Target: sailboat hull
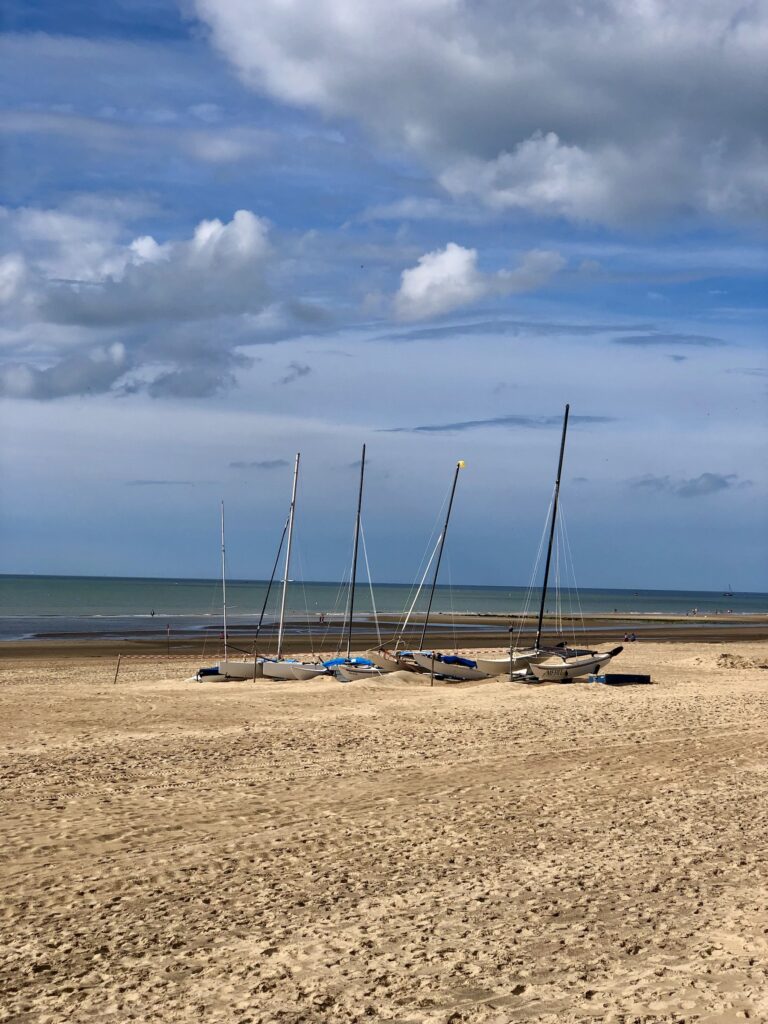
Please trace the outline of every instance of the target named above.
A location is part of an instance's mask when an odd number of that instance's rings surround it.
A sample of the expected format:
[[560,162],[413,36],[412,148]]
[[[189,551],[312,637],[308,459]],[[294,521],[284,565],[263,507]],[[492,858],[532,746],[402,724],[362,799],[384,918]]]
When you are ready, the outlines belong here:
[[380,669],[375,666],[364,666],[338,665],[334,673],[337,678],[344,682],[352,682],[367,679],[377,679],[382,677],[385,673]]
[[581,656],[570,658],[549,658],[543,662],[530,664],[530,670],[539,681],[566,682],[597,672],[622,651],[623,647],[618,647],[609,652],[599,653],[592,656]]
[[477,663],[463,664],[458,662],[450,663],[443,660],[441,655],[433,656],[426,652],[413,652],[413,659],[419,667],[426,671],[432,672],[434,667],[434,673],[443,677],[458,680],[480,680],[490,678],[490,673],[477,667]]
[[410,659],[395,658],[377,651],[366,651],[366,657],[373,662],[374,666],[382,672],[386,673],[398,671],[421,671],[420,667],[415,665]]
[[310,663],[283,661],[263,661],[262,669],[264,677],[279,680],[307,680],[322,675],[328,675],[328,669],[321,663]]
[[527,651],[515,651],[512,657],[508,655],[494,659],[474,658],[478,669],[493,677],[526,668],[530,664],[548,657],[548,653],[532,649]]
[[218,668],[220,674],[229,679],[240,679],[244,680],[258,678],[262,677],[262,661],[256,660],[251,662],[241,661],[233,661],[227,660],[219,663]]

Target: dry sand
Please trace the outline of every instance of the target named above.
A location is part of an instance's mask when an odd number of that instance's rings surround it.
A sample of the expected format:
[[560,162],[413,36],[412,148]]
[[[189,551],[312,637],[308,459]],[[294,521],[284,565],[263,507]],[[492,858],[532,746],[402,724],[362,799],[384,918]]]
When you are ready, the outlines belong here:
[[197,663],[130,659],[113,687],[114,660],[22,665],[6,659],[0,679],[0,741],[3,749],[2,1020],[18,1022],[414,1022],[768,1022],[768,667],[768,642],[723,644],[634,644],[614,665],[615,671],[651,671],[657,685],[619,688],[585,684],[533,687],[503,682],[435,687],[406,674],[372,683],[194,683],[181,681]]

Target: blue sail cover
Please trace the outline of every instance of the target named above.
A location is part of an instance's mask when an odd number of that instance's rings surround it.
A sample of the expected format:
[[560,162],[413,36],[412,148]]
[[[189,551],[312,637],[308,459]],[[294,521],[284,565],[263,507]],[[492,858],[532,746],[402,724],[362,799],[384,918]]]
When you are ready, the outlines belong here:
[[457,656],[449,655],[441,655],[439,659],[442,663],[450,665],[458,664],[470,668],[477,668],[477,664],[475,661]]
[[341,657],[322,662],[326,667],[331,668],[341,665],[368,666],[372,666],[373,662],[368,659],[359,657],[348,659]]

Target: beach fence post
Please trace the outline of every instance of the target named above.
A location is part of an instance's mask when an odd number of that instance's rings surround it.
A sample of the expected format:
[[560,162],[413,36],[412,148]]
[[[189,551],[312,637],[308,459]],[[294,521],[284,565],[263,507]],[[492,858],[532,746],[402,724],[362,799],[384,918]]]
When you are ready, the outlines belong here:
[[116,685],[120,668],[121,662],[121,654],[118,654],[116,667],[113,681],[113,685]]
[[171,652],[170,641],[170,634],[171,628],[170,623],[168,623],[166,632],[167,634],[167,654],[169,657]]
[[434,652],[432,652],[431,661],[431,673],[430,686],[433,687],[434,685],[434,675],[435,657]]

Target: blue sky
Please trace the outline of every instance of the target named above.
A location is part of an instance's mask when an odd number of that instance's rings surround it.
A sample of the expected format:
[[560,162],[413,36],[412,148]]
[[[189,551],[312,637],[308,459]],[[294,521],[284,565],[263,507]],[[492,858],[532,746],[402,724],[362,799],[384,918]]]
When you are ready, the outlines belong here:
[[244,577],[268,573],[285,512],[293,454],[303,452],[297,537],[306,578],[339,578],[349,559],[359,445],[369,444],[365,520],[372,571],[381,581],[411,580],[459,459],[466,459],[447,555],[454,582],[526,584],[551,490],[562,407],[573,407],[563,497],[578,579],[585,586],[768,589],[766,282],[766,7],[732,2],[503,4],[498,0],[334,0],[83,3],[7,3],[2,38],[0,128],[3,134],[0,365],[3,571],[214,576],[218,501],[227,500],[231,573]]

